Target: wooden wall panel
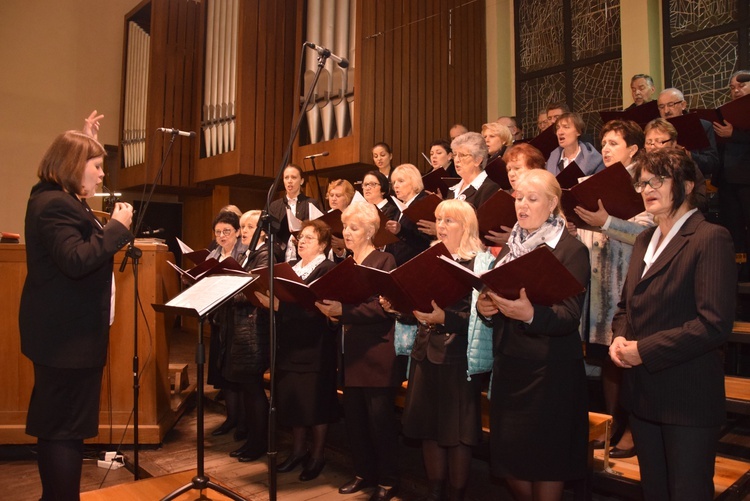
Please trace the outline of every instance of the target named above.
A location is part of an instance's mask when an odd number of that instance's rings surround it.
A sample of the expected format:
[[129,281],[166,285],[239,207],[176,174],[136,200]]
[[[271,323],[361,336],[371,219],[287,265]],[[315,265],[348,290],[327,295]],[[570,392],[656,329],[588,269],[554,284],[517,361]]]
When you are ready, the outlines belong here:
[[[145,26],[151,37],[151,45],[147,94],[146,143],[146,163],[122,169],[119,174],[119,189],[136,188],[152,181],[157,172],[170,140],[170,136],[154,131],[159,127],[177,128],[183,130],[195,130],[193,106],[194,100],[194,82],[196,78],[193,61],[196,56],[196,43],[195,28],[199,12],[199,5],[191,0],[144,0],[125,16],[125,27],[130,19],[146,19]],[[196,139],[178,137],[175,142],[161,176],[160,185],[174,187],[191,185],[190,174],[193,168],[195,155],[194,151]],[[123,62],[123,82],[127,70]],[[127,30],[125,30],[126,43],[123,51],[127,51]],[[123,114],[124,100],[121,106],[121,118]]]

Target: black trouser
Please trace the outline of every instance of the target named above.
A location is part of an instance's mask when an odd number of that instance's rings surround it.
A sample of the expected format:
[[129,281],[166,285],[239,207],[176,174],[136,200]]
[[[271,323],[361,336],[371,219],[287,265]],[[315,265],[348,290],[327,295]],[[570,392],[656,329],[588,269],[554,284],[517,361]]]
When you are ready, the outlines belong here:
[[397,419],[395,411],[395,400],[396,388],[344,387],[344,404],[345,420],[356,475],[370,481],[375,481],[381,485],[388,486],[396,485],[398,478],[397,466],[398,448],[398,436]]
[[669,425],[642,420],[631,414],[630,424],[637,453],[640,470],[641,482],[645,501],[711,501],[714,496],[714,485],[713,481],[715,460],[719,439],[720,427],[704,427]]

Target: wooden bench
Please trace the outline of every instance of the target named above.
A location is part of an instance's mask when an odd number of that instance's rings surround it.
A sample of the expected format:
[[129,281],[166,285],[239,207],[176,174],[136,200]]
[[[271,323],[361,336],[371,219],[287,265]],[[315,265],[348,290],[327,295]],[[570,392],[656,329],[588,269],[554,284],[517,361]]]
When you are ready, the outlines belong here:
[[750,415],[750,378],[735,376],[725,376],[725,387],[727,411],[741,414]]

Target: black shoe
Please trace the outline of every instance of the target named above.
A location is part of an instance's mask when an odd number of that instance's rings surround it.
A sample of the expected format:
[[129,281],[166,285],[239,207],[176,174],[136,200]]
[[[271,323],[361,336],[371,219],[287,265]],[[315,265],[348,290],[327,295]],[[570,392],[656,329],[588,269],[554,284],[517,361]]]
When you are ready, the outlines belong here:
[[604,440],[595,440],[591,442],[593,449],[604,449],[605,445],[605,444]]
[[214,429],[211,433],[212,436],[219,436],[224,435],[228,433],[233,429],[235,428],[235,425],[227,422],[226,420],[225,422],[221,424],[218,428]]
[[341,494],[352,494],[358,492],[364,488],[371,487],[375,485],[375,483],[359,477],[355,476],[355,477],[340,487],[337,491]]
[[391,499],[395,496],[397,492],[397,488],[395,486],[389,487],[378,486],[378,488],[374,492],[369,499],[369,501],[387,501]]
[[244,444],[239,448],[235,450],[230,452],[229,455],[231,457],[238,457],[249,452],[251,452],[252,449],[252,445],[248,442]]
[[300,464],[305,464],[309,458],[309,454],[310,453],[306,452],[296,457],[294,454],[289,455],[283,462],[278,465],[277,471],[283,473],[289,472],[293,470]]
[[303,470],[299,476],[299,481],[309,481],[314,479],[318,477],[325,465],[325,459],[326,458],[322,457],[317,459],[310,459],[305,466]]
[[265,452],[261,450],[255,451],[249,450],[238,456],[238,462],[252,462],[257,460],[263,456]]
[[634,457],[637,454],[634,446],[627,449],[621,449],[617,447],[614,447],[610,450],[609,457],[617,459],[628,458]]

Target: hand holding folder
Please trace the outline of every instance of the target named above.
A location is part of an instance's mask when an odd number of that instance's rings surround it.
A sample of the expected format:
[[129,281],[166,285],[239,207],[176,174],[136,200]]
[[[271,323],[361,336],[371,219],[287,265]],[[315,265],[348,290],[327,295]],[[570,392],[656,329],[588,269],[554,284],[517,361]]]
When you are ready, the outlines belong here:
[[440,272],[438,256],[451,257],[443,243],[438,243],[413,258],[390,272],[358,265],[362,272],[362,279],[370,288],[373,294],[377,294],[387,298],[395,311],[410,314],[414,311],[429,312],[433,311],[432,303],[433,299],[439,307],[443,309],[453,304],[471,291],[469,286],[452,275]]
[[519,290],[525,287],[527,296],[532,304],[550,306],[586,290],[546,246],[542,246],[514,260],[482,273],[478,274],[445,257],[440,257],[440,266],[444,273],[460,280],[466,285],[479,291],[488,288],[503,298],[514,300],[519,298]]
[[627,220],[644,211],[645,209],[641,195],[636,192],[633,186],[633,180],[625,167],[619,162],[593,175],[570,189],[563,189],[561,204],[567,220],[573,223],[579,228],[600,231],[601,228],[590,226],[574,213],[575,206],[580,206],[589,211],[595,212],[599,209],[598,200],[602,200],[604,207],[609,214],[620,219]]

